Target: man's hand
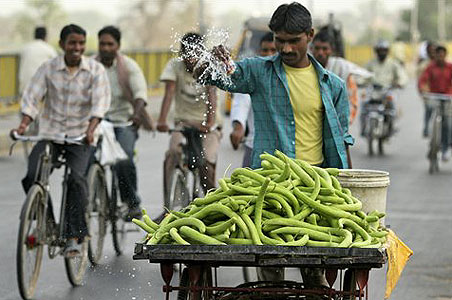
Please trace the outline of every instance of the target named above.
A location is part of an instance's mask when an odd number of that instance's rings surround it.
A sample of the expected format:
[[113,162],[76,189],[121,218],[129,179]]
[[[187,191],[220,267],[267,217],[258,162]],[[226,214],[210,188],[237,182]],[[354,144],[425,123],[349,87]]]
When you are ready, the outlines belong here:
[[157,123],[157,131],[162,132],[167,132],[169,131],[169,127],[166,121],[167,120],[161,120],[159,119]]
[[430,91],[429,87],[425,85],[424,87],[423,85],[420,89],[420,92],[423,93],[429,93]]
[[14,132],[15,132],[19,135],[23,135],[25,132],[28,126],[32,121],[32,119],[31,117],[27,115],[23,115],[20,125],[16,129],[12,129],[10,132],[10,136],[13,140],[14,138]]
[[[229,73],[231,68],[232,67],[228,65],[231,60],[231,56],[228,50],[222,45],[219,45],[212,48],[211,54],[217,59],[226,65],[226,69]],[[197,63],[193,71],[193,77],[198,80],[205,80],[210,74],[206,71],[211,63],[208,61],[202,61]]]
[[142,125],[141,122],[140,118],[139,117],[138,112],[134,112],[134,114],[130,117],[129,121],[132,121],[134,126],[137,128],[138,128]]
[[245,132],[245,131],[241,123],[236,121],[234,121],[233,126],[234,127],[232,133],[230,134],[230,138],[232,146],[234,150],[237,150],[244,136]]
[[142,124],[142,122],[140,118],[140,111],[144,109],[145,109],[146,103],[143,99],[139,98],[138,98],[134,100],[133,110],[134,110],[133,114],[130,118],[129,120],[132,121],[134,126],[136,126],[136,128],[139,128]]
[[85,134],[86,136],[85,135],[85,140],[88,145],[91,145],[94,141],[94,130],[92,130],[88,129]]
[[202,122],[198,128],[202,133],[208,133],[210,132],[212,127],[215,125],[215,121],[214,120],[210,120],[206,122]]
[[87,129],[85,133],[86,136],[85,137],[86,144],[91,145],[94,141],[94,132],[101,120],[101,119],[96,117],[92,117],[90,120],[90,122]]

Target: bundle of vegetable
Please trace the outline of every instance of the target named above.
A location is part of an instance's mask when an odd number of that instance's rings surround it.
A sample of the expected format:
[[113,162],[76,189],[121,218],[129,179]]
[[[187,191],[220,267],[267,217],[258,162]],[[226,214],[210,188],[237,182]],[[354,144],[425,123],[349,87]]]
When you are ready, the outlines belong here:
[[133,221],[148,233],[146,237],[147,244],[212,244],[221,245],[232,244],[302,246],[341,247],[381,247],[387,233],[380,225],[379,219],[384,217],[384,213],[374,211],[368,214],[361,211],[362,203],[352,195],[349,189],[342,188],[336,177],[339,173],[338,169],[324,169],[312,166],[301,160],[289,158],[280,151],[276,151],[274,156],[266,153],[261,155],[261,168],[254,170],[243,168],[234,170],[230,178],[219,179],[219,188],[209,193],[203,198],[196,198],[190,205],[179,212],[173,211],[169,212],[160,224],[156,224],[145,213],[142,221],[134,219]]

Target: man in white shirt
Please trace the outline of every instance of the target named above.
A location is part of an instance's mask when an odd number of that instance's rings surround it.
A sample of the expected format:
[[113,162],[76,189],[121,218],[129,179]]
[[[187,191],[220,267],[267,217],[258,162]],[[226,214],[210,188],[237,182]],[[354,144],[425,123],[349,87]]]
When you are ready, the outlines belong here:
[[[170,60],[166,66],[160,77],[160,81],[165,82],[165,92],[157,125],[158,132],[169,132],[169,127],[167,120],[168,115],[172,102],[174,102],[174,127],[179,130],[185,127],[195,128],[205,134],[202,137],[202,154],[204,158],[202,162],[204,166],[199,168],[200,174],[200,180],[205,192],[210,189],[215,187],[215,173],[218,150],[220,145],[221,133],[221,127],[218,126],[216,109],[217,105],[217,100],[216,87],[212,86],[204,86],[197,83],[193,76],[193,70],[196,61],[194,56],[189,55],[191,50],[196,49],[201,49],[203,47],[203,38],[200,34],[190,32],[185,34],[181,40],[181,49],[178,57]],[[164,198],[168,199],[170,192],[171,177],[180,157],[182,150],[180,146],[183,136],[181,132],[176,131],[171,133],[170,145],[168,150],[165,155],[164,168]]]
[[372,77],[372,73],[341,57],[332,56],[335,51],[333,38],[327,31],[321,31],[316,34],[311,45],[311,51],[316,60],[325,68],[340,77],[346,84],[349,97],[350,109],[350,125],[353,122],[357,114],[359,102],[358,99],[358,91],[356,79],[360,78],[365,79]]
[[[231,143],[235,151],[237,149],[245,134],[245,127],[248,127],[248,134],[244,144],[245,150],[242,165],[242,167],[249,167],[251,164],[251,157],[254,139],[254,119],[253,112],[251,108],[251,100],[248,94],[235,93],[232,104],[231,113],[231,118],[233,130],[230,136]],[[276,48],[273,39],[273,32],[269,32],[261,38],[259,53],[260,56],[273,56],[276,52]]]
[[19,88],[20,94],[22,94],[26,86],[41,64],[46,61],[57,56],[56,50],[46,42],[46,37],[47,33],[45,27],[36,27],[35,29],[34,36],[35,40],[26,44],[20,53],[19,81]]

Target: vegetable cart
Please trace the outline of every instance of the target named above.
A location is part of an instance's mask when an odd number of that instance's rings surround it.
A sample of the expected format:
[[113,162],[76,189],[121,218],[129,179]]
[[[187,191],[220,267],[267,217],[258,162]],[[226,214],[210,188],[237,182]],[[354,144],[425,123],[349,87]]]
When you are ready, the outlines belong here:
[[[136,243],[133,260],[147,260],[151,263],[159,263],[162,277],[165,283],[163,290],[169,300],[169,292],[178,291],[178,299],[306,299],[307,294],[318,299],[368,299],[368,281],[369,271],[373,268],[381,268],[387,261],[386,250],[379,248],[342,248],[277,246],[261,245],[149,245],[141,243]],[[301,283],[292,281],[272,282],[255,282],[245,283],[235,287],[228,287],[218,286],[217,275],[218,268],[224,266],[259,267],[312,267],[325,269],[325,276],[329,286],[306,287]],[[174,271],[173,264],[184,264],[185,268],[180,271],[179,286],[171,286]],[[339,284],[334,284],[339,278]]]

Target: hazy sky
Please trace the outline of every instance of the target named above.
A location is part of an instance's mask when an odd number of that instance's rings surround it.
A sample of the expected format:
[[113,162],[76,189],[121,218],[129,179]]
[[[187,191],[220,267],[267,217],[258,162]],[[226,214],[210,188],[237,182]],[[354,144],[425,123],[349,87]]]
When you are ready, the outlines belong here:
[[[261,15],[270,14],[279,4],[291,2],[293,0],[203,0],[210,9],[213,9],[212,13],[219,12],[233,8],[242,7],[256,15]],[[123,9],[137,0],[59,0],[64,8],[69,11],[74,10],[98,10],[110,15],[114,18],[118,17]],[[348,10],[355,10],[356,6],[364,0],[299,0],[299,2],[307,6],[312,12],[314,16],[319,17],[325,16],[330,12],[338,12]],[[23,8],[25,1],[19,0],[0,0],[0,15],[8,15]],[[383,0],[388,8],[397,9],[404,7],[410,7],[414,0]],[[147,0],[150,1],[163,1],[161,0]]]

